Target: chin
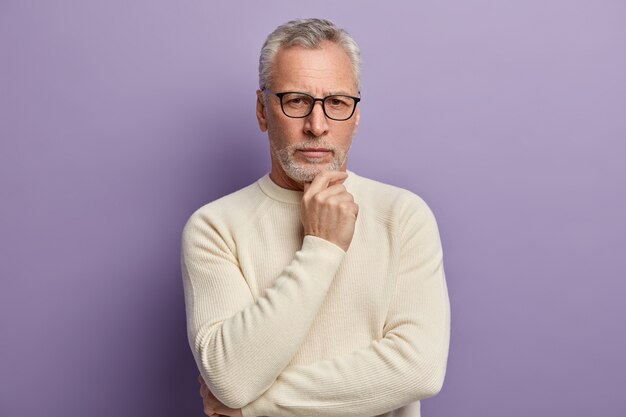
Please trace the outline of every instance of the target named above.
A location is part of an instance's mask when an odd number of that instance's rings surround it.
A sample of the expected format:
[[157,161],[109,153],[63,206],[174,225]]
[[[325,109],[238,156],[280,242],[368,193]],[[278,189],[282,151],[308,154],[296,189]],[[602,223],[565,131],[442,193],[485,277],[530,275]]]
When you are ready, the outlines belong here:
[[283,168],[288,177],[298,182],[310,182],[320,173],[324,171],[337,171],[341,169],[334,164],[330,163],[326,163],[322,164],[300,164],[296,165],[284,166]]

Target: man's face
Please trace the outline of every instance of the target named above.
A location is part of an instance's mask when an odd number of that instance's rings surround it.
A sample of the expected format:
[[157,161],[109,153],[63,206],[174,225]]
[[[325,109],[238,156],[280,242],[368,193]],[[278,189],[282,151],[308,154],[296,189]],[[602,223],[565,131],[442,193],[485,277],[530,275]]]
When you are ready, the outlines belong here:
[[[257,91],[257,116],[261,130],[268,131],[271,153],[272,167],[271,178],[285,188],[301,189],[302,182],[311,181],[321,170],[340,170],[345,171],[348,152],[361,115],[358,106],[350,119],[343,121],[336,121],[325,117],[320,101],[316,102],[311,114],[303,118],[289,118],[282,112],[279,98],[273,94]],[[317,98],[322,98],[332,94],[340,94],[358,96],[357,86],[349,57],[339,45],[325,41],[320,49],[307,49],[299,46],[281,48],[275,58],[273,69],[271,90],[276,93],[285,92],[303,92]]]

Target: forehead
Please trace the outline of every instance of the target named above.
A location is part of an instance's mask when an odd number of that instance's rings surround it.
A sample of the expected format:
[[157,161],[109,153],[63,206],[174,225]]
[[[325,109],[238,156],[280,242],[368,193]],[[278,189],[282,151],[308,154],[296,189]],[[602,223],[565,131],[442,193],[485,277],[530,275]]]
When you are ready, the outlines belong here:
[[318,48],[311,49],[300,46],[291,46],[281,48],[276,55],[272,73],[273,90],[282,91],[288,90],[308,92],[316,94],[324,94],[336,92],[343,92],[356,94],[356,81],[349,56],[342,47],[334,43],[326,41]]

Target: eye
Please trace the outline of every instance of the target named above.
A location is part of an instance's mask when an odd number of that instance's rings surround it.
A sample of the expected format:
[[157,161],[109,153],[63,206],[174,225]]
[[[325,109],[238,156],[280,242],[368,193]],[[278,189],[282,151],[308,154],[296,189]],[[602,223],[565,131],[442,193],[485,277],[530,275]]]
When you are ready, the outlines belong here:
[[288,94],[283,97],[283,104],[287,106],[295,108],[302,107],[306,107],[310,105],[311,100],[308,96],[297,94]]
[[327,99],[327,105],[329,105],[333,107],[347,107],[351,106],[352,100],[351,98],[342,96],[332,96]]

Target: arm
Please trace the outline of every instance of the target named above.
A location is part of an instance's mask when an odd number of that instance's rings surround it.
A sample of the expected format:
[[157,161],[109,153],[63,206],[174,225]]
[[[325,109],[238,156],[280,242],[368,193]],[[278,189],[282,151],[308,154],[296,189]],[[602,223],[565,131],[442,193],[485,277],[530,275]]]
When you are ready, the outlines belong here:
[[244,417],[259,416],[324,416],[333,417],[348,416],[361,417],[381,414],[415,401],[437,394],[441,388],[446,370],[449,340],[449,303],[443,267],[441,244],[434,216],[424,202],[414,211],[405,227],[397,286],[390,306],[383,331],[384,337],[353,353],[310,364],[287,367],[268,390],[259,398],[242,409]]
[[335,245],[315,236],[305,236],[301,249],[277,278],[274,286],[266,291],[254,302],[251,292],[240,270],[236,259],[213,226],[200,216],[191,217],[183,232],[181,265],[183,274],[189,343],[199,369],[209,388],[222,403],[232,408],[239,408],[261,395],[287,365],[299,347],[322,302],[345,252]]
[[189,341],[199,369],[209,388],[220,402],[231,408],[241,408],[262,394],[288,364],[306,336],[351,241],[358,208],[341,183],[347,177],[346,173],[328,171],[319,175],[309,184],[305,184],[301,216],[305,234],[301,250],[296,253],[291,263],[279,274],[273,286],[265,291],[255,303],[239,267],[235,246],[227,230],[201,215],[192,216],[183,233],[182,266],[185,288]]

